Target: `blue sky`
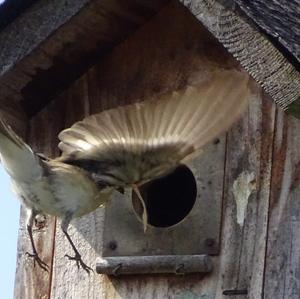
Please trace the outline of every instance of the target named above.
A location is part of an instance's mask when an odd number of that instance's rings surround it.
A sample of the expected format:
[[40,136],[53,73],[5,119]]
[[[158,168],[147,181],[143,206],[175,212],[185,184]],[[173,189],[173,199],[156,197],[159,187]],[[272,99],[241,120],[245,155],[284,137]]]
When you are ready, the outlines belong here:
[[13,298],[14,281],[16,266],[17,243],[19,220],[20,204],[16,197],[11,190],[11,186],[9,177],[4,170],[0,163],[0,183],[1,197],[0,199],[2,202],[0,210],[0,265],[0,287],[1,293],[0,297],[3,299],[9,299]]

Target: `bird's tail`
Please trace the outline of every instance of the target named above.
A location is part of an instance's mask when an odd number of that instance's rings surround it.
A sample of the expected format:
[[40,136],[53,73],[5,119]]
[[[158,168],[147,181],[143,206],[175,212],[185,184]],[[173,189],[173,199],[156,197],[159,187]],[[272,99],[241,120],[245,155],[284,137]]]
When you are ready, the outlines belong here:
[[31,148],[13,131],[10,126],[5,123],[1,118],[0,121],[0,153],[1,161],[6,170],[13,179],[20,181],[29,180],[41,174],[41,167],[39,162],[39,158],[35,155]]

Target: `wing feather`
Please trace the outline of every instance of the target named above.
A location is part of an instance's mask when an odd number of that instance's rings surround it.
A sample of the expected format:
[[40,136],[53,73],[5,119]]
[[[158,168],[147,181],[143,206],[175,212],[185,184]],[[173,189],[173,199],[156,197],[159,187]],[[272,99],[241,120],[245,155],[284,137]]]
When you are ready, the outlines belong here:
[[64,152],[60,159],[65,162],[85,168],[104,181],[109,179],[111,185],[115,178],[115,184],[123,185],[138,184],[169,172],[180,163],[193,156],[206,144],[228,129],[244,110],[251,95],[248,74],[235,70],[220,70],[212,72],[206,81],[196,86],[189,86],[184,89],[136,104],[120,107],[102,112],[88,117],[82,121],[75,123],[72,127],[61,132],[59,136],[60,142],[59,147]]

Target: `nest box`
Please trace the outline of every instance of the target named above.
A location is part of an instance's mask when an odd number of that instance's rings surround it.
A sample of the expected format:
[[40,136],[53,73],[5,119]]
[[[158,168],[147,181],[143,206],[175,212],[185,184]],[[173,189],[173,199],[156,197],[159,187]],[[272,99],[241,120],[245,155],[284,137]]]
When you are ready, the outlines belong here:
[[[115,274],[152,273],[183,273],[198,272],[203,273],[212,271],[212,266],[209,255],[217,255],[219,251],[219,244],[222,209],[222,189],[223,183],[220,179],[219,173],[224,171],[224,155],[222,151],[224,144],[224,139],[216,141],[208,146],[204,154],[186,166],[180,166],[172,173],[166,176],[150,182],[141,187],[141,193],[145,201],[148,213],[149,224],[146,232],[144,232],[141,220],[142,208],[140,202],[134,192],[126,192],[124,196],[116,193],[112,200],[105,208],[104,232],[103,237],[103,257],[96,267],[99,273]],[[211,155],[215,156],[214,160],[206,158]]]
[[[228,140],[224,134],[207,146],[201,156],[188,165],[179,167],[172,174],[144,185],[141,190],[149,213],[149,225],[145,234],[141,220],[141,207],[135,196],[127,190],[124,195],[116,193],[107,206],[72,222],[70,230],[87,262],[99,272],[108,274],[173,273],[211,272],[210,283],[187,279],[172,281],[157,276],[162,287],[156,294],[156,279],[145,292],[147,298],[198,298],[200,290],[205,298],[222,298],[223,286],[230,288],[224,294],[245,294],[245,290],[239,290],[240,285],[249,289],[253,298],[259,298],[261,293],[268,294],[270,298],[288,297],[300,292],[294,278],[299,275],[296,250],[298,243],[299,207],[293,198],[298,198],[299,158],[296,133],[300,131],[297,123],[286,119],[272,105],[272,101],[262,90],[263,88],[281,108],[299,118],[300,104],[299,48],[297,30],[292,30],[298,19],[295,0],[267,1],[263,6],[260,1],[224,0],[130,0],[22,1],[27,9],[11,10],[11,5],[21,1],[7,0],[0,8],[0,108],[9,124],[37,151],[51,157],[59,156],[57,133],[88,115],[185,87],[200,72],[204,74],[211,65],[222,68],[242,68],[254,78],[253,96],[247,116],[233,130]],[[134,282],[138,277],[107,280],[88,279],[67,265],[63,257],[67,244],[53,217],[47,217],[46,228],[33,232],[42,257],[50,266],[50,275],[30,266],[24,253],[30,246],[22,212],[17,266],[15,298],[48,298],[50,293],[55,298],[66,298],[67,289],[78,298],[83,298],[93,289],[94,298],[137,298],[136,294],[131,296],[122,292],[130,292]],[[257,183],[253,198],[242,205],[232,190],[235,181],[246,176]],[[287,251],[291,262],[285,269],[285,280],[281,275]],[[285,293],[288,282],[294,288],[295,292]],[[148,282],[134,283],[141,288]],[[219,269],[212,271],[213,260]],[[287,240],[287,231],[294,234]],[[195,293],[184,293],[188,289]],[[238,210],[240,219],[236,220]]]

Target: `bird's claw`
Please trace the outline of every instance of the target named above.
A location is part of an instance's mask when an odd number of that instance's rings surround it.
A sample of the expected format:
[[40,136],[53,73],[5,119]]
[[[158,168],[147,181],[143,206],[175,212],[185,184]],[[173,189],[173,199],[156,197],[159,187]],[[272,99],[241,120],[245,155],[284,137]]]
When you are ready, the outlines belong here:
[[83,270],[85,270],[89,275],[91,270],[93,272],[94,272],[92,268],[88,266],[83,262],[80,254],[75,254],[75,256],[71,256],[67,254],[64,256],[66,257],[70,260],[72,260],[76,261],[76,266],[77,264],[78,270],[81,266]]
[[49,272],[49,266],[43,261],[42,261],[37,253],[31,253],[27,252],[25,253],[29,258],[33,258],[34,263],[34,267],[36,266],[36,262],[38,264],[40,268],[47,272]]

